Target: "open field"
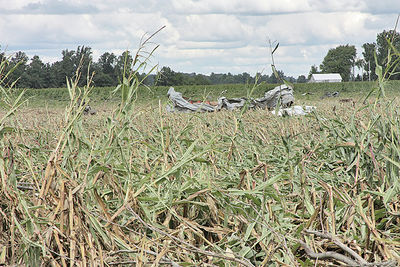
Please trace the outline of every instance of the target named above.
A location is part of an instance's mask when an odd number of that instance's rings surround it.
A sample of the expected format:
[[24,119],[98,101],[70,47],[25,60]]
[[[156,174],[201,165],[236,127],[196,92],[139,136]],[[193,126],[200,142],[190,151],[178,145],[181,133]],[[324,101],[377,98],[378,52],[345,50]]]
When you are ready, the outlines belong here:
[[[376,86],[376,82],[345,82],[347,83],[315,84],[304,83],[302,84],[295,84],[295,89],[294,91],[296,99],[300,100],[304,99],[308,101],[317,100],[327,92],[340,92],[340,97],[347,98],[359,98],[366,95],[372,88]],[[175,89],[180,92],[186,97],[203,100],[216,100],[219,96],[234,97],[247,97],[249,92],[253,88],[253,84],[228,84],[226,85],[207,85],[185,86],[176,86]],[[59,106],[63,107],[67,105],[69,101],[69,94],[67,88],[52,88],[48,89],[28,89],[25,94],[25,97],[30,99],[29,106],[38,106],[42,107],[46,105],[53,107]],[[143,86],[139,90],[138,99],[138,103],[149,102],[157,103],[160,99],[164,104],[167,100],[167,92],[169,87],[159,86],[148,88]],[[111,87],[97,87],[92,90],[89,96],[95,106],[98,101],[102,106],[104,102],[120,102],[120,90],[113,94],[115,88]],[[262,96],[264,92],[274,88],[278,84],[270,84],[262,83],[256,87],[251,96],[256,98]],[[386,88],[389,94],[394,95],[400,94],[400,81],[389,81]],[[312,94],[305,97],[301,95],[306,92]]]
[[[342,264],[357,266],[373,266],[365,264],[384,262],[390,267],[400,263],[400,188],[399,179],[400,157],[400,131],[399,108],[400,83],[387,83],[387,97],[378,99],[373,95],[363,104],[364,97],[377,83],[353,83],[312,85],[300,84],[295,87],[296,104],[316,105],[318,111],[306,117],[275,117],[265,110],[190,114],[169,114],[165,112],[166,88],[153,89],[153,93],[139,91],[137,101],[132,97],[109,96],[111,89],[82,90],[82,95],[90,98],[98,113],[94,116],[82,116],[83,109],[76,106],[79,90],[75,87],[38,92],[19,108],[16,115],[5,119],[2,128],[0,171],[1,175],[0,220],[0,264],[36,266],[44,265],[63,266],[163,265],[182,266],[335,266]],[[228,97],[245,96],[250,89],[238,84],[224,87],[176,88],[187,96],[198,99],[217,98],[225,89]],[[341,97],[320,99],[324,92],[341,91]],[[256,97],[262,95],[269,85],[260,85],[252,94]],[[352,98],[356,103],[339,102],[343,98]],[[305,91],[314,94],[302,96]]]

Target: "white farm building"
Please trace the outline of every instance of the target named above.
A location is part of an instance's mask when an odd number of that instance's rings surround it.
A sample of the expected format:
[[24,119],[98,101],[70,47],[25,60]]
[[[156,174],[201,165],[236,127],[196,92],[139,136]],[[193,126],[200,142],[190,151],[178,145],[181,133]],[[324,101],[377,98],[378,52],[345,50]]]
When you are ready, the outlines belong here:
[[325,73],[323,74],[312,74],[312,75],[309,81],[311,83],[318,83],[335,82],[342,82],[342,78],[340,74],[338,73]]

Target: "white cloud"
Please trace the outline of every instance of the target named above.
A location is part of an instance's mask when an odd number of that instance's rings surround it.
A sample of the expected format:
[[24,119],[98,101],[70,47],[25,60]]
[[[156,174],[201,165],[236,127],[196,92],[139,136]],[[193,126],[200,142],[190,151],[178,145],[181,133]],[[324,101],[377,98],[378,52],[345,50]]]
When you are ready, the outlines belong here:
[[309,0],[310,4],[314,10],[322,11],[327,12],[337,12],[356,11],[365,10],[367,6],[367,4],[365,0],[337,0],[333,1],[329,0]]
[[[41,1],[17,1],[9,6],[7,1],[7,5],[1,5],[0,13],[11,14],[87,14],[99,12],[96,6],[78,1],[47,0],[43,0]],[[0,4],[5,1],[4,0],[0,0]]]
[[244,39],[252,33],[252,27],[243,23],[236,17],[232,15],[218,14],[212,14],[208,15],[194,15],[182,16],[178,19],[176,24],[174,25],[181,34],[181,40],[188,41],[197,41],[199,42],[208,41],[229,42]]
[[308,73],[311,65],[319,65],[329,49],[342,44],[354,44],[359,48],[364,42],[375,42],[377,33],[393,27],[397,16],[394,12],[400,9],[400,1],[396,0],[373,1],[369,0],[247,0],[174,0],[170,1],[150,0],[146,1],[134,0],[94,0],[90,1],[78,0],[0,0],[0,33],[2,50],[6,47],[10,51],[25,51],[31,56],[38,54],[44,60],[60,57],[62,49],[75,49],[79,45],[91,46],[95,57],[105,52],[112,52],[119,54],[126,49],[136,50],[143,35],[152,33],[165,24],[166,28],[154,37],[153,41],[161,45],[154,57],[154,63],[160,62],[160,66],[167,65],[177,71],[205,73],[216,72],[248,72],[253,73],[265,69],[268,74],[270,59],[267,45],[268,37],[281,43],[276,55],[277,67],[287,74],[295,76]]
[[21,8],[29,4],[30,3],[38,3],[39,1],[21,0],[16,0],[12,1],[6,0],[0,0],[0,11],[7,10],[12,10]]
[[172,2],[174,7],[177,12],[184,13],[189,12],[193,14],[200,14],[204,13],[211,14],[219,13],[242,14],[253,14],[253,15],[277,13],[298,12],[308,11],[311,8],[307,0],[272,0],[268,1],[250,0],[245,1],[237,0],[218,0],[220,1],[210,0],[199,1],[191,0],[173,0]]

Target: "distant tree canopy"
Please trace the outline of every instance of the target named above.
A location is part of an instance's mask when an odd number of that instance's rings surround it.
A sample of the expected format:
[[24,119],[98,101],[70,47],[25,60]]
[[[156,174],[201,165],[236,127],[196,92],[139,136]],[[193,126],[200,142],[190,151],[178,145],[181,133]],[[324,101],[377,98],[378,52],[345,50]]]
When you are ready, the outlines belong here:
[[[396,32],[392,30],[384,31],[378,34],[377,33],[376,42],[370,43],[365,43],[362,45],[363,51],[362,53],[363,57],[363,64],[362,66],[365,71],[363,79],[365,80],[369,79],[374,80],[378,77],[375,73],[376,66],[375,57],[376,56],[378,64],[382,66],[385,70],[388,66],[388,54],[391,43],[399,52],[400,50],[400,33]],[[400,76],[399,72],[400,68],[399,66],[395,69],[390,70],[394,74],[389,78],[399,80]],[[391,62],[396,61],[396,56],[391,56]]]
[[[392,46],[400,52],[400,33],[390,30],[388,31],[383,31],[377,35],[377,41],[376,45],[377,55],[378,64],[382,65],[385,69],[389,67],[390,63],[398,60],[398,56],[393,56],[393,51],[389,57],[390,45],[394,45]],[[398,66],[393,69],[389,69],[394,74],[389,78],[397,80],[400,79],[400,66],[396,65]]]
[[[317,66],[312,65],[308,77],[309,80],[313,73],[340,73],[344,81],[354,80],[358,81],[365,80],[374,80],[378,77],[375,72],[376,66],[376,62],[390,73],[388,79],[399,80],[400,78],[400,64],[392,64],[399,61],[398,55],[394,55],[394,49],[400,52],[400,33],[392,30],[384,31],[378,34],[377,33],[376,42],[368,43],[364,43],[362,46],[362,58],[357,59],[356,54],[358,54],[354,45],[341,45],[335,48],[330,49],[320,65],[320,72]],[[353,73],[356,67],[360,70],[362,70],[362,75]]]
[[310,79],[313,73],[314,74],[319,73],[318,68],[316,65],[312,65],[308,75],[308,78],[306,79],[310,80]]
[[364,70],[366,71],[366,75],[365,78],[375,80],[377,77],[375,73],[376,63],[375,64],[374,54],[376,51],[376,44],[374,43],[366,43],[362,45],[362,47],[364,51],[362,52],[364,60]]
[[343,45],[329,50],[322,63],[320,66],[321,71],[324,73],[339,73],[344,81],[350,81],[352,67],[355,65],[356,57],[356,49],[354,45]]
[[[132,66],[133,58],[128,50],[119,55],[106,52],[99,57],[97,62],[93,62],[92,48],[84,46],[78,46],[76,50],[62,50],[62,60],[51,63],[45,63],[36,55],[29,59],[25,53],[20,51],[11,56],[6,56],[4,52],[0,52],[0,60],[7,60],[7,70],[14,69],[5,81],[9,85],[16,81],[15,86],[22,88],[53,88],[66,86],[66,78],[75,76],[77,68],[81,66],[79,85],[85,84],[87,76],[93,76],[93,85],[98,86],[116,86],[121,79],[125,66]],[[397,60],[397,56],[388,54],[392,46],[400,52],[400,33],[390,30],[377,33],[376,42],[362,44],[362,50],[363,59],[356,59],[356,49],[354,45],[341,45],[328,51],[318,69],[316,65],[311,66],[307,79],[303,74],[296,78],[285,76],[283,71],[278,71],[280,77],[292,82],[302,83],[307,81],[315,73],[340,73],[344,81],[376,79],[375,68],[376,68],[375,55],[378,63],[385,69],[393,62]],[[257,82],[276,83],[280,82],[272,72],[270,75],[257,73],[255,77],[245,72],[238,74],[211,73],[210,75],[176,72],[167,66],[163,66],[157,75],[153,74],[146,76],[146,74],[140,74],[140,78],[148,85],[154,84],[167,86],[186,85],[194,85],[254,83],[257,78]],[[400,65],[390,70],[391,74],[390,79],[400,79]],[[354,71],[355,67],[362,70],[362,75],[355,75]]]
[[[6,83],[10,84],[16,80],[16,87],[23,88],[51,88],[66,87],[66,77],[72,78],[75,77],[78,67],[80,67],[80,77],[79,84],[84,85],[87,81],[87,76],[93,76],[93,82],[94,86],[116,86],[121,79],[124,71],[124,65],[130,68],[133,62],[133,58],[129,51],[125,51],[119,56],[112,53],[106,52],[101,55],[96,62],[93,63],[92,48],[84,46],[78,46],[76,50],[63,50],[61,60],[53,63],[45,63],[36,55],[29,59],[27,55],[23,52],[17,52],[12,57],[8,57],[8,69],[15,69],[8,78]],[[151,85],[155,84],[165,86],[190,85],[194,85],[254,83],[256,78],[245,72],[238,74],[220,74],[212,73],[209,75],[177,72],[166,66],[161,68],[158,74],[152,74],[148,76],[142,73],[139,78],[144,80],[144,84]],[[279,83],[274,74],[268,75],[257,73],[258,82]],[[296,80],[294,77],[286,77],[282,71],[278,71],[280,76],[291,82],[304,82],[303,76]],[[3,51],[0,55],[0,60],[7,58]]]
[[307,77],[306,79],[305,75],[300,75],[297,79],[297,81],[295,82],[300,83],[306,83],[307,81]]

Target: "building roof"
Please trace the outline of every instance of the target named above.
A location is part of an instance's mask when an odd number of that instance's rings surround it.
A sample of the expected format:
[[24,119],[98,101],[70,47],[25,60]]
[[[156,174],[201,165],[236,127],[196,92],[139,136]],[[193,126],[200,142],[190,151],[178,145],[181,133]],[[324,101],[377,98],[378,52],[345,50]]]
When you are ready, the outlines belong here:
[[338,73],[325,73],[321,74],[312,74],[312,76],[316,81],[321,80],[319,81],[332,80],[340,80],[341,82],[342,78],[341,75]]

